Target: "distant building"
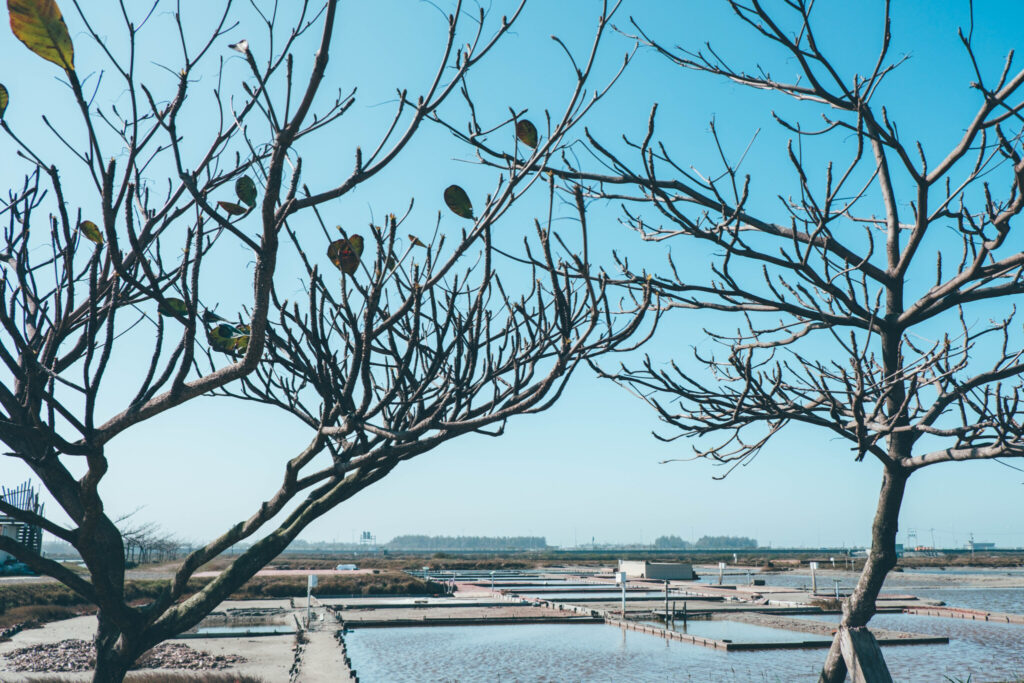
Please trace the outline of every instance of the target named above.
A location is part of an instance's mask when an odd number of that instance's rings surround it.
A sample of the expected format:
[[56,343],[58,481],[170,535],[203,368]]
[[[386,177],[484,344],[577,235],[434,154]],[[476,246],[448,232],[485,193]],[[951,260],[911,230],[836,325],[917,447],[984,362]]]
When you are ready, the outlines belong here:
[[687,563],[665,562],[635,561],[619,560],[619,571],[626,573],[627,578],[641,578],[661,580],[695,580],[696,576],[691,565]]
[[[42,542],[42,530],[39,526],[22,521],[13,516],[0,512],[0,535],[14,539],[36,553],[40,553]],[[34,513],[42,517],[44,505],[39,502],[39,494],[32,488],[31,482],[27,481],[12,490],[0,486],[0,500],[15,508]],[[0,550],[0,564],[16,559],[10,554]]]
[[978,550],[991,550],[995,549],[996,545],[994,542],[979,542],[975,541],[969,543],[968,546],[969,549]]

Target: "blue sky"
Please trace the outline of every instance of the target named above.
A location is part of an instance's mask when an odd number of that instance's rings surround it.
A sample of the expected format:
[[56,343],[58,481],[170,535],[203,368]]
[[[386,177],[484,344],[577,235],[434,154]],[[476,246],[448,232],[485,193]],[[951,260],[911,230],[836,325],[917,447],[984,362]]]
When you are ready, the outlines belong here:
[[[880,479],[879,465],[869,460],[856,464],[846,445],[807,428],[793,427],[774,440],[756,460],[719,482],[711,477],[721,471],[704,462],[658,465],[659,460],[688,455],[688,443],[661,444],[650,435],[659,425],[652,411],[621,389],[581,369],[558,405],[544,414],[513,419],[503,438],[462,437],[408,463],[313,524],[302,536],[309,540],[351,540],[367,529],[383,540],[402,533],[547,536],[549,543],[652,541],[657,536],[748,535],[776,546],[866,544]],[[186,539],[205,540],[244,516],[276,488],[284,460],[308,442],[304,428],[269,409],[205,398],[161,416],[116,440],[108,448],[112,464],[102,488],[113,514],[131,511]],[[794,187],[783,157],[787,135],[773,126],[770,111],[795,112],[793,102],[672,67],[651,51],[641,50],[609,96],[594,109],[586,124],[595,135],[615,146],[618,136],[642,137],[652,102],[659,101],[659,135],[679,157],[699,168],[714,167],[715,151],[707,123],[714,117],[731,153],[739,154],[760,128],[745,169],[755,177],[755,201],[767,203]],[[433,4],[408,0],[342,3],[326,89],[359,87],[358,99],[327,147],[305,150],[309,179],[348,172],[354,149],[389,121],[397,86],[418,92],[432,75],[445,24]],[[955,143],[979,99],[967,85],[974,78],[955,32],[967,22],[967,1],[895,2],[892,54],[910,56],[880,95],[905,137],[919,139],[934,159]],[[544,108],[560,113],[573,80],[567,61],[549,35],[558,35],[576,52],[588,49],[600,4],[589,0],[533,1],[506,42],[469,79],[481,117],[498,118],[510,107],[528,107],[535,122]],[[900,541],[910,528],[941,545],[963,544],[972,531],[976,539],[1024,547],[1024,475],[991,461],[930,467],[912,477],[903,510]],[[412,219],[432,227],[442,188],[456,180],[474,195],[492,187],[495,174],[465,161],[472,156],[439,130],[427,128],[395,166],[328,209],[337,224],[358,225],[417,200]],[[692,48],[708,40],[738,65],[772,64],[773,74],[793,69],[718,3],[693,0],[657,3],[627,0],[613,22],[628,33],[630,15],[656,38]],[[7,120],[56,156],[60,151],[37,125],[42,112],[74,132],[76,124],[54,67],[36,59],[5,30],[0,32],[0,63],[11,66],[0,77],[12,95]],[[880,2],[821,3],[819,32],[844,74],[873,65],[879,38]],[[998,71],[1007,51],[1018,45],[1024,10],[1018,3],[977,1],[975,31],[983,70]],[[594,206],[592,251],[609,261],[612,248],[652,267],[663,262],[666,247],[641,245],[617,224],[615,206]],[[665,321],[647,352],[659,360],[686,355],[691,346],[708,347],[700,327],[718,320],[710,316],[675,316]],[[224,306],[243,302],[250,286],[226,275],[247,264],[241,251],[222,262]],[[610,34],[594,82],[610,77],[632,42],[627,37]],[[80,74],[99,61],[69,6],[68,16]],[[174,45],[161,42],[168,33],[156,31],[142,48],[153,60],[173,64]],[[200,131],[208,114],[201,93],[215,85],[213,71],[193,87],[199,95],[190,119]],[[513,235],[544,207],[525,201],[504,223]],[[18,462],[0,462],[0,482],[17,483],[28,475]],[[255,23],[244,23],[219,43],[246,38],[259,50]],[[117,30],[101,9],[89,9],[117,46]],[[229,78],[244,66],[232,51],[221,48]],[[208,3],[185,2],[198,30]],[[139,66],[166,90],[169,77],[147,62]],[[21,169],[5,162],[0,178],[15,184]],[[0,138],[0,158],[13,159],[12,143]],[[455,100],[444,111],[457,119],[465,108]],[[125,387],[130,384],[133,358],[124,358]],[[496,0],[489,8],[495,18],[510,8]],[[814,162],[829,157],[829,148],[814,152]]]

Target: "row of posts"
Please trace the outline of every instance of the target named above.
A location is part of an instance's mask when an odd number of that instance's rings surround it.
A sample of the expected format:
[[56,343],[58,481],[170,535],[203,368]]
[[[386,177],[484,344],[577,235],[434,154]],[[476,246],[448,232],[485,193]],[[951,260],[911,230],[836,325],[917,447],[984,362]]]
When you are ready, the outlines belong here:
[[[622,617],[625,618],[625,601],[626,579],[624,571],[616,573],[616,579],[622,586]],[[809,564],[811,572],[812,586],[812,595],[817,593],[816,574],[820,564],[816,561],[811,561]],[[664,601],[665,607],[666,623],[668,622],[669,608],[668,599],[669,583],[666,579],[664,583]],[[727,566],[725,562],[718,562],[718,568],[719,572],[718,579],[718,585],[723,585],[724,570]],[[836,600],[840,599],[839,585],[840,579],[833,579],[834,587],[834,595]],[[751,572],[747,569],[748,584],[752,585],[753,583]],[[684,600],[683,606],[684,612],[684,625],[686,620],[686,604]],[[675,610],[673,602],[673,608],[671,613],[674,621]],[[835,566],[835,557],[831,558],[833,569]]]

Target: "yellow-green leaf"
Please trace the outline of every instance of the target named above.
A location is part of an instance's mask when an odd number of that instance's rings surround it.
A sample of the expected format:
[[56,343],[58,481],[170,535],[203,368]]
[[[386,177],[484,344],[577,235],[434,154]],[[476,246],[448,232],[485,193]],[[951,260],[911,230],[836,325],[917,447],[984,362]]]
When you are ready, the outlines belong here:
[[359,235],[352,235],[347,239],[343,238],[332,242],[328,247],[327,254],[332,263],[343,272],[350,275],[356,272],[364,246],[363,238]]
[[227,324],[220,324],[207,330],[207,339],[213,349],[223,353],[233,353],[235,346],[235,339],[238,331],[233,327]]
[[187,307],[185,303],[182,299],[173,297],[167,297],[164,302],[159,303],[157,310],[159,314],[170,317],[184,317],[187,313]]
[[257,189],[253,180],[248,176],[242,176],[235,182],[235,190],[239,200],[250,207],[254,207],[256,203]]
[[426,244],[422,242],[419,238],[409,233],[408,237],[413,246],[426,247]]
[[472,205],[466,192],[459,185],[450,185],[444,192],[444,200],[449,209],[457,215],[463,218],[474,219]]
[[532,122],[526,119],[520,119],[516,124],[516,136],[523,144],[533,148],[537,147],[538,139],[538,133],[536,128]]
[[10,15],[10,24],[14,35],[26,45],[31,51],[50,62],[54,63],[68,71],[74,71],[73,56],[73,47],[67,27],[55,0],[8,0],[8,7]]
[[103,236],[96,224],[91,221],[87,220],[79,224],[79,229],[84,236],[91,241],[99,245],[103,245]]
[[243,215],[248,211],[243,207],[236,203],[225,201],[218,201],[218,206],[226,213],[233,216],[238,216]]
[[8,104],[9,98],[8,92],[6,88],[0,83],[0,119],[2,119]]

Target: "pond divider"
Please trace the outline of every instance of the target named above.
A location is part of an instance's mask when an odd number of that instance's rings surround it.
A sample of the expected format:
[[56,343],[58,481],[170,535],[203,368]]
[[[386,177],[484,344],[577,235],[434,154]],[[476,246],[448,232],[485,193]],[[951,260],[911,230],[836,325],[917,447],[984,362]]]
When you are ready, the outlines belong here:
[[[544,602],[545,606],[559,610],[591,615],[595,618],[601,618],[605,624],[670,639],[725,651],[743,651],[789,649],[830,648],[833,641],[832,637],[799,641],[781,642],[735,642],[691,635],[642,622],[625,619],[610,611],[592,610],[583,606],[562,603]],[[903,645],[948,644],[948,637],[940,636],[933,637],[914,634],[910,637],[898,638],[877,638],[878,645]]]
[[1024,624],[1024,615],[989,612],[969,608],[941,607],[931,606],[927,607],[907,607],[902,610],[903,613],[927,616],[931,616],[1003,623]]
[[585,616],[545,616],[476,617],[470,618],[448,617],[429,618],[425,616],[419,619],[391,619],[369,620],[365,619],[345,622],[347,629],[366,628],[414,627],[429,626],[469,626],[543,624],[591,624],[604,622],[601,617]]
[[509,600],[482,602],[473,602],[469,601],[448,603],[427,602],[423,603],[348,603],[332,604],[324,603],[324,606],[334,609],[348,610],[363,609],[383,610],[388,609],[426,609],[442,607],[446,609],[459,608],[504,607],[510,603],[523,605],[530,604],[525,600]]
[[356,670],[352,668],[351,660],[347,654],[347,648],[344,637],[345,632],[345,628],[335,631],[335,638],[337,639],[348,673],[348,679],[357,683],[359,680]]

